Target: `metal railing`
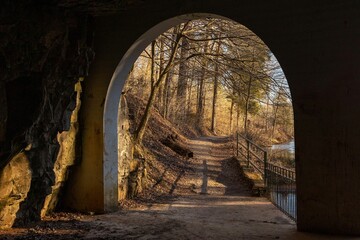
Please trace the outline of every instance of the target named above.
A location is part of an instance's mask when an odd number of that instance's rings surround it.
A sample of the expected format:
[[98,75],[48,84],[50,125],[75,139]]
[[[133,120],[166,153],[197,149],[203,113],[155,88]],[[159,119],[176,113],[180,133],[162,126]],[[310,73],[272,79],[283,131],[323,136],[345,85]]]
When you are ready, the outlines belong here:
[[288,216],[295,221],[297,216],[296,211],[296,175],[294,170],[288,169],[269,162],[268,159],[268,154],[267,150],[259,146],[254,142],[238,133],[237,132],[235,141],[236,143],[235,153],[237,157],[242,157],[248,167],[251,167],[262,175],[264,182],[270,201]]

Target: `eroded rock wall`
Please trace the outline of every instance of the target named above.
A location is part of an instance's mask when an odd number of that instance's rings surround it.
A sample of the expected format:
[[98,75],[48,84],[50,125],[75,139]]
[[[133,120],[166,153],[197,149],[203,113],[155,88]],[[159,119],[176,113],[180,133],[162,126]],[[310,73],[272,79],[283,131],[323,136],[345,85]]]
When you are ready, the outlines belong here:
[[45,202],[43,208],[41,212],[41,217],[43,217],[47,214],[52,212],[56,207],[62,190],[65,185],[68,178],[69,168],[75,164],[76,157],[78,153],[77,150],[77,143],[79,127],[78,117],[78,113],[80,109],[81,103],[80,97],[82,91],[81,84],[80,80],[75,86],[75,90],[77,94],[76,99],[76,105],[74,110],[72,111],[69,130],[57,133],[57,140],[59,144],[59,150],[56,161],[55,161],[53,170],[55,174],[55,180],[54,184],[51,188],[51,193],[46,197]]
[[8,228],[12,226],[16,218],[16,215],[20,207],[20,205],[26,198],[30,187],[32,176],[29,160],[23,151],[12,158],[12,160],[8,163],[0,174],[0,228]]
[[[1,194],[2,207],[0,209],[0,220],[4,226],[21,225],[40,219],[41,212],[45,204],[44,213],[53,208],[66,176],[66,170],[73,162],[75,157],[74,146],[77,130],[75,119],[78,111],[79,102],[79,91],[75,91],[75,86],[79,79],[87,75],[90,62],[95,57],[91,48],[92,42],[92,18],[85,13],[80,13],[59,7],[55,1],[18,0],[2,2],[0,13],[0,158],[0,171],[3,181],[9,181],[15,178],[16,188],[22,193],[16,194],[22,196],[16,201],[16,206],[10,205],[13,194]],[[29,183],[18,181],[18,175],[12,173],[14,164],[24,166],[22,171],[26,171]],[[9,189],[6,184],[0,184],[0,191],[8,193]]]

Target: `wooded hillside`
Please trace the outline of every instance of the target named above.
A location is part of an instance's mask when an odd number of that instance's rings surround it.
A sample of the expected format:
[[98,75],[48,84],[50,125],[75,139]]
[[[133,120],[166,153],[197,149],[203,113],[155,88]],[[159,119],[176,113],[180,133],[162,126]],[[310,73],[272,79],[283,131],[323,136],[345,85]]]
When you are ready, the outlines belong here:
[[155,106],[163,117],[178,125],[188,125],[201,134],[230,134],[237,129],[249,137],[257,139],[267,144],[289,140],[293,135],[293,118],[290,91],[283,73],[277,60],[265,44],[253,33],[242,25],[229,21],[217,19],[207,19],[190,21],[170,29],[161,35],[148,46],[139,57],[130,73],[124,92],[130,92],[147,100],[147,107],[143,119],[134,133],[135,139],[141,140],[151,107]]

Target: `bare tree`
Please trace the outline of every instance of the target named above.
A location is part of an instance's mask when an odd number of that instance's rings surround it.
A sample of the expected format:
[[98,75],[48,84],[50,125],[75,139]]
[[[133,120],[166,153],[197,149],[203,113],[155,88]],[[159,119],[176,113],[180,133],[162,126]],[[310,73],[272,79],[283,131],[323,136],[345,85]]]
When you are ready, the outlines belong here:
[[141,119],[140,123],[135,132],[133,138],[134,145],[141,145],[141,143],[148,121],[150,117],[151,111],[150,111],[152,107],[157,93],[159,89],[161,83],[165,80],[168,73],[171,69],[174,63],[175,58],[178,47],[180,42],[183,37],[183,33],[189,23],[185,23],[181,28],[180,26],[176,35],[172,49],[170,49],[170,53],[169,58],[166,63],[163,70],[159,74],[156,80],[155,67],[156,62],[155,55],[155,51],[156,39],[151,44],[151,72],[150,76],[151,84],[151,89],[149,98],[143,115]]

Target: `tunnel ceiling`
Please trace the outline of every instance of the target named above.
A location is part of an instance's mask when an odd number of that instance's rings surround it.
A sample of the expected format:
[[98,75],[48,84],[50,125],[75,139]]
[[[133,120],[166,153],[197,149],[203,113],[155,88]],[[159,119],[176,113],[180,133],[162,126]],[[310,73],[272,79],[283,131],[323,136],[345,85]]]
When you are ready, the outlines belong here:
[[112,13],[117,12],[122,10],[126,10],[133,7],[137,7],[143,3],[144,3],[144,0],[107,0],[103,1],[89,0],[59,0],[57,4],[61,7],[68,8],[69,8],[83,12],[86,12],[92,15],[100,15]]

